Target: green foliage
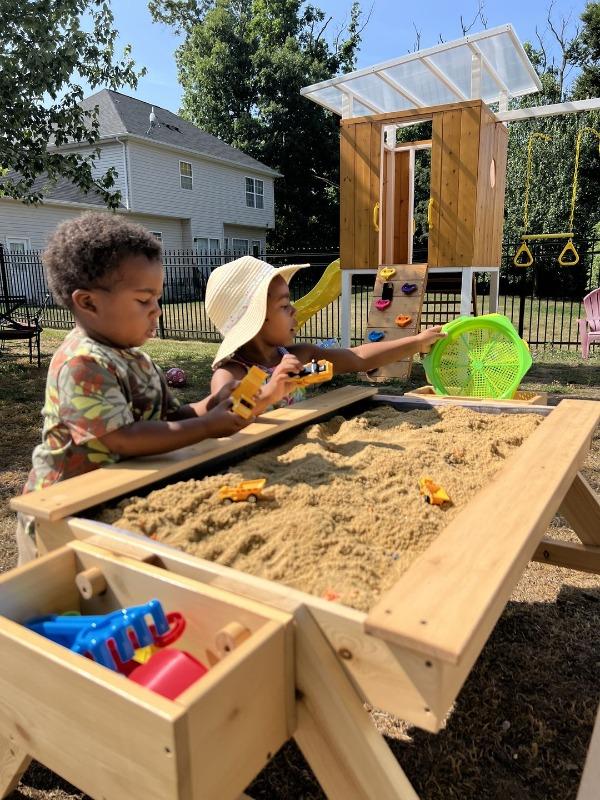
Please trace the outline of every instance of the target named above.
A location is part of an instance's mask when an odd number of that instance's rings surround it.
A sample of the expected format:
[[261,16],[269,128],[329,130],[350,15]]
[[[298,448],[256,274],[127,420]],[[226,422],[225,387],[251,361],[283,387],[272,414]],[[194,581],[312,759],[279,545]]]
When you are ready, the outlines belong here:
[[[0,29],[0,139],[0,170],[3,175],[1,193],[27,203],[36,203],[42,200],[43,192],[32,188],[36,178],[45,172],[50,185],[60,177],[66,177],[85,192],[95,185],[109,207],[116,207],[120,200],[119,192],[111,191],[116,173],[112,167],[102,176],[93,177],[93,167],[99,154],[97,147],[89,156],[76,152],[60,152],[53,148],[72,142],[95,145],[99,137],[96,111],[85,111],[78,105],[83,98],[83,91],[77,80],[84,79],[92,89],[100,86],[117,89],[125,85],[135,88],[138,78],[144,71],[136,72],[127,46],[119,60],[115,60],[115,40],[117,35],[109,0],[2,0],[2,25]],[[17,178],[6,177],[7,170],[19,173]],[[90,31],[83,28],[81,18],[85,15]]]
[[186,38],[176,54],[180,80],[184,90],[181,113],[186,119],[280,172],[284,176],[276,181],[276,226],[269,239],[269,248],[279,250],[308,249],[329,250],[339,247],[339,119],[299,94],[302,87],[353,69],[359,40],[359,6],[354,3],[347,26],[327,39],[328,29],[332,22],[320,9],[296,0],[215,0],[210,5],[192,0],[152,0],[150,8],[155,18],[169,23],[186,32]]

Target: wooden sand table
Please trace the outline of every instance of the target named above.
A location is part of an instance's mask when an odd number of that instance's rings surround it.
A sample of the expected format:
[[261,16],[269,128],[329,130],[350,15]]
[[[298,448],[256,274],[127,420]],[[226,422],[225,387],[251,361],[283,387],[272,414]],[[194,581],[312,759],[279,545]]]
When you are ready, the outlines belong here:
[[[486,483],[543,420],[536,414],[483,414],[458,406],[399,414],[392,408],[381,405],[347,421],[341,416],[308,428],[291,441],[241,462],[228,474],[176,483],[141,498],[124,499],[117,508],[103,511],[102,520],[132,531],[141,532],[203,558],[335,600],[366,612]],[[219,486],[264,476],[269,480],[264,494],[255,506],[244,502],[223,506],[218,499]],[[454,504],[430,507],[418,493],[418,478],[427,474],[446,489]]]

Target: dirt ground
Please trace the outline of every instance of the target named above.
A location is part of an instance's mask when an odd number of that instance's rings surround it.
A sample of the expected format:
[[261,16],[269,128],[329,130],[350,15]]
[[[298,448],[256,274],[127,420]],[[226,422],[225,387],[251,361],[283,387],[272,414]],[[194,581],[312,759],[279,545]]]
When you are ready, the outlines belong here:
[[[575,800],[600,695],[600,577],[533,563],[526,570],[458,698],[443,730],[436,735],[425,733],[373,708],[371,715],[422,800]],[[32,446],[37,441],[44,372],[0,354],[0,377],[3,387],[10,390],[0,402],[3,423],[0,438],[3,500],[20,490],[27,470]],[[315,800],[324,796],[296,746],[287,744],[246,791],[257,800]],[[550,390],[554,404],[564,395],[600,399],[598,360],[565,366],[548,359],[523,387]],[[44,800],[81,800],[85,796],[37,763],[32,765],[11,797]],[[5,505],[0,516],[0,571],[14,566],[15,553],[12,541],[12,518]],[[600,492],[600,431],[597,432],[583,472],[595,490]],[[575,538],[559,516],[553,521],[551,535],[568,540]],[[417,372],[414,385],[424,382]],[[171,366],[169,355],[162,366]]]

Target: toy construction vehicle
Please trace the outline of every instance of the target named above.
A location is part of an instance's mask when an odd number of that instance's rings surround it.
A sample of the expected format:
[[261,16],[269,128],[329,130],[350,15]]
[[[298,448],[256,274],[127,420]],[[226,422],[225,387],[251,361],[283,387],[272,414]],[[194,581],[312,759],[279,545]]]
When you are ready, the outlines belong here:
[[419,489],[425,500],[428,503],[436,505],[441,505],[446,502],[451,503],[451,501],[446,491],[441,486],[437,484],[430,478],[426,477],[419,478]]
[[233,401],[232,411],[247,420],[252,414],[255,404],[254,396],[259,392],[260,388],[267,378],[268,374],[256,366],[252,366],[237,388],[232,392],[231,397]]
[[333,376],[333,367],[332,363],[326,360],[319,360],[314,359],[309,363],[304,365],[302,370],[295,379],[296,385],[302,387],[331,380]]
[[234,487],[228,486],[222,486],[219,490],[219,498],[223,504],[230,504],[234,502],[246,501],[253,504],[256,503],[266,483],[266,478],[243,481]]

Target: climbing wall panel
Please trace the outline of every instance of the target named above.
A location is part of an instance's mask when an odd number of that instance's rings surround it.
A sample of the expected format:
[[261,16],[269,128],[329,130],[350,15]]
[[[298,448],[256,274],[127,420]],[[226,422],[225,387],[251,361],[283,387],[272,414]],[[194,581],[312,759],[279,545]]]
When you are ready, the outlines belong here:
[[[427,280],[427,264],[413,264],[411,265],[394,265],[389,268],[395,270],[395,274],[386,281],[381,276],[382,269],[378,272],[375,283],[373,299],[369,310],[367,328],[367,341],[370,332],[382,332],[384,340],[400,340],[417,334],[420,330],[420,322],[423,301]],[[394,362],[369,372],[364,378],[369,381],[380,382],[391,378],[406,379],[410,376],[413,357]],[[404,327],[398,326],[395,321],[400,315],[411,317],[410,322]],[[403,284],[411,284],[417,286],[412,293],[407,294],[402,291]],[[390,304],[382,309],[380,301],[390,299]]]

